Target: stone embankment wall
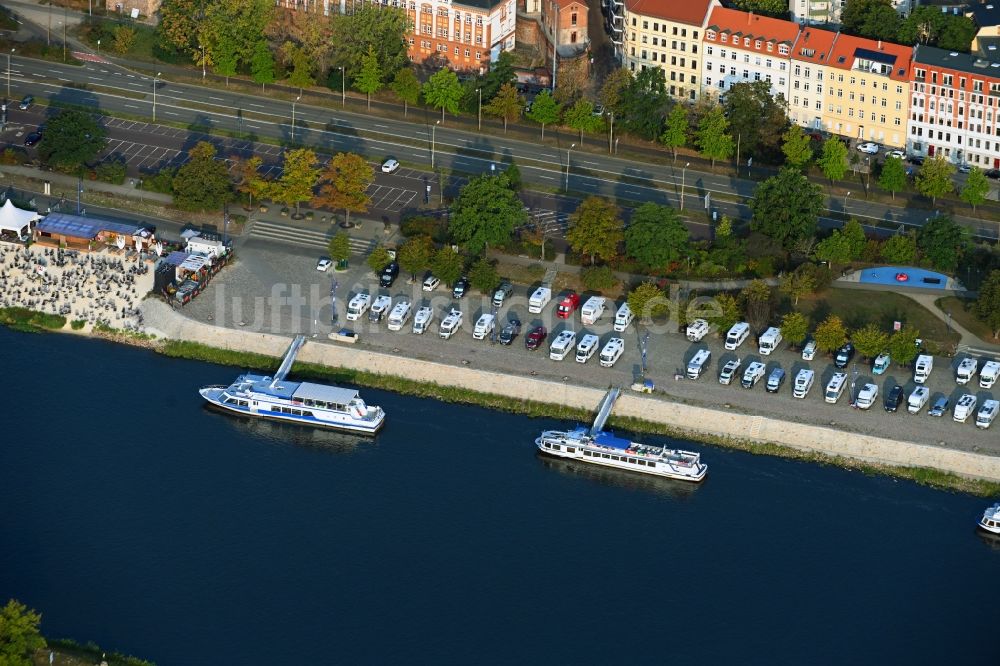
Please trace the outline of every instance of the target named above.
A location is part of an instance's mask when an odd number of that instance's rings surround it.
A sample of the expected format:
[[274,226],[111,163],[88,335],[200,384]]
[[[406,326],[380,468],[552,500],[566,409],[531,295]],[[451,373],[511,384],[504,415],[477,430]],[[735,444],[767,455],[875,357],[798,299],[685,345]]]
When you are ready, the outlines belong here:
[[[789,422],[780,419],[732,413],[722,410],[692,406],[657,397],[625,392],[617,403],[614,414],[663,424],[671,429],[705,435],[778,444],[792,448],[893,466],[933,468],[972,478],[1000,481],[1000,458],[968,452],[846,432],[832,428]],[[343,367],[511,397],[595,410],[604,394],[604,390],[427,361],[360,349],[352,345],[338,345],[320,339],[319,344],[305,344],[298,358],[303,361],[336,367]],[[222,348],[282,357],[290,341],[287,337],[213,326],[188,319],[157,301],[147,300],[144,304],[149,331],[166,338],[191,341]]]

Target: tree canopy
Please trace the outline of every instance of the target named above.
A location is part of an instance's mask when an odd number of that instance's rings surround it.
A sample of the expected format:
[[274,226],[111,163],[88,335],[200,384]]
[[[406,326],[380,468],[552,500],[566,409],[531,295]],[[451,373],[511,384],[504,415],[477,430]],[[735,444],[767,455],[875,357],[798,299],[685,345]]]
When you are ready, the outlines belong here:
[[604,121],[602,117],[594,115],[594,108],[593,103],[588,100],[581,98],[576,101],[570,108],[564,110],[563,116],[563,120],[566,125],[579,132],[579,138],[581,146],[583,145],[583,138],[584,132],[592,133],[598,131],[604,127]]
[[671,263],[685,257],[689,246],[689,231],[680,218],[676,210],[667,206],[646,202],[634,210],[624,234],[627,254],[646,267],[654,269],[665,268]]
[[383,73],[373,45],[370,45],[367,53],[362,57],[360,70],[355,77],[353,84],[356,89],[366,94],[368,108],[370,109],[371,94],[378,92],[382,88],[383,82]]
[[803,169],[813,157],[810,136],[805,133],[801,126],[792,124],[788,129],[783,136],[782,151],[785,156],[785,161],[788,165],[798,169]]
[[919,353],[919,349],[916,343],[920,336],[919,331],[910,325],[904,325],[902,329],[893,333],[888,342],[888,349],[891,359],[901,366],[906,366],[912,362]]
[[979,295],[973,307],[974,314],[989,326],[994,338],[1000,338],[1000,269],[994,269],[979,287]]
[[499,277],[495,264],[485,257],[480,257],[471,267],[469,273],[469,279],[471,286],[484,295],[492,294],[499,282]]
[[814,336],[818,349],[826,353],[830,353],[842,346],[847,342],[847,332],[842,321],[838,315],[829,315],[826,319],[817,326]]
[[978,167],[973,166],[969,173],[965,183],[960,192],[960,199],[972,206],[974,211],[978,206],[985,202],[990,190],[990,185],[984,172]]
[[901,22],[893,40],[903,44],[923,44],[954,51],[969,52],[972,40],[975,36],[977,29],[973,20],[965,15],[941,11],[938,6],[928,5],[914,8]]
[[894,235],[884,241],[881,249],[881,253],[883,260],[891,264],[900,265],[908,265],[913,263],[916,257],[917,248],[916,235],[913,231],[902,234]]
[[513,85],[509,83],[504,83],[486,106],[484,110],[488,114],[503,119],[504,131],[506,134],[508,122],[518,119],[523,111],[524,105],[524,100]]
[[[891,0],[849,0],[841,13],[841,21],[842,29],[845,33],[874,39],[895,41],[902,21]],[[935,11],[940,11],[935,7]]]
[[46,643],[39,630],[41,615],[15,600],[11,599],[0,611],[0,664],[7,666],[30,666],[34,663],[33,656],[36,651],[46,647]]
[[936,269],[952,273],[957,267],[959,260],[963,254],[968,240],[968,230],[954,222],[951,218],[945,215],[938,215],[919,228],[917,235],[917,244],[924,257],[928,259]]
[[200,141],[188,153],[190,159],[179,168],[173,179],[173,187],[174,203],[183,210],[218,210],[231,199],[232,192],[231,181],[226,163],[216,159],[216,149],[211,143]]
[[632,134],[648,140],[655,140],[662,132],[663,120],[670,99],[666,89],[665,70],[660,67],[646,67],[637,73],[620,92],[620,99],[615,112],[615,123]]
[[442,113],[442,122],[445,112],[457,114],[463,94],[463,90],[456,73],[447,67],[443,67],[429,78],[422,86],[422,90],[425,101],[433,108],[440,108]]
[[546,89],[537,95],[532,102],[530,110],[526,114],[529,119],[541,125],[541,138],[544,139],[545,126],[559,121],[562,114],[562,106]]
[[723,109],[729,124],[729,135],[740,137],[740,151],[742,155],[761,155],[770,161],[777,162],[781,152],[782,139],[788,125],[787,104],[782,94],[772,95],[769,81],[737,82],[724,94]]
[[590,196],[582,202],[570,216],[570,226],[565,236],[571,248],[582,255],[589,255],[593,266],[597,257],[605,261],[613,260],[618,255],[618,247],[623,239],[623,223],[619,216],[617,207],[609,200],[596,196]]
[[348,260],[350,256],[350,240],[346,233],[338,232],[332,236],[328,242],[327,249],[331,259],[335,262],[344,262]]
[[677,149],[685,146],[687,142],[687,137],[689,129],[688,111],[682,104],[675,104],[666,119],[665,128],[659,139],[660,143],[672,151],[673,160],[676,161],[677,153]]
[[462,273],[464,262],[461,255],[448,246],[445,246],[437,250],[432,259],[431,266],[433,274],[447,284],[452,284],[459,279]]
[[940,154],[932,158],[926,159],[916,175],[916,188],[922,194],[932,199],[932,203],[936,204],[937,198],[951,193],[955,187],[952,178],[956,170],[955,166]]
[[653,317],[662,314],[670,306],[667,297],[653,282],[644,282],[628,293],[626,299],[630,309],[639,321],[647,324],[651,322]]
[[735,149],[733,137],[729,129],[729,124],[721,107],[715,106],[701,119],[697,132],[696,143],[702,156],[710,159],[714,168],[716,160],[725,160],[731,157]]
[[843,178],[848,168],[847,157],[848,153],[847,146],[838,137],[830,137],[823,144],[822,153],[817,162],[826,177],[832,182]]
[[95,159],[105,145],[106,130],[100,126],[92,115],[75,109],[64,109],[47,121],[46,128],[38,145],[38,154],[42,161],[54,169],[66,172],[74,172]]
[[401,269],[414,276],[429,269],[435,252],[435,247],[431,237],[421,235],[408,239],[400,248],[398,254],[398,261]]
[[872,358],[887,350],[889,339],[889,335],[886,331],[882,330],[876,322],[871,322],[852,332],[851,337],[857,351],[865,358]]
[[311,200],[319,175],[318,161],[316,155],[312,150],[306,148],[287,150],[284,155],[283,170],[281,177],[277,180],[272,182],[270,189],[270,195],[273,200],[286,205],[295,205],[297,215],[300,203]]
[[814,236],[820,213],[823,209],[823,197],[819,186],[810,182],[801,172],[787,166],[776,175],[759,184],[750,203],[752,214],[752,227],[778,242],[788,251],[802,240]]
[[502,174],[498,176],[483,175],[472,179],[461,189],[452,206],[449,227],[452,234],[472,255],[478,255],[491,245],[496,246],[505,243],[510,239],[514,229],[525,224],[527,220],[527,214],[517,194],[509,188],[506,176]]
[[412,69],[408,67],[403,67],[397,71],[390,85],[391,90],[404,104],[404,118],[407,114],[409,105],[416,104],[419,100],[421,89],[421,85]]
[[358,3],[352,6],[351,13],[342,14],[338,13],[333,16],[331,43],[336,44],[332,61],[333,66],[345,68],[350,77],[362,70],[365,57],[372,48],[383,75],[396,72],[409,63],[406,36],[410,23],[404,9],[379,5]]
[[792,311],[783,316],[780,328],[783,337],[791,346],[799,346],[804,342],[808,334],[808,320],[801,312]]
[[349,225],[351,212],[367,212],[371,197],[366,192],[374,180],[374,171],[371,165],[360,155],[353,153],[338,153],[332,157],[328,165],[319,178],[321,185],[319,193],[313,200],[315,205],[337,209],[344,209],[346,221]]
[[879,177],[878,184],[880,188],[891,193],[894,200],[895,193],[904,189],[907,184],[907,176],[902,159],[895,157],[888,157],[883,164],[881,173]]

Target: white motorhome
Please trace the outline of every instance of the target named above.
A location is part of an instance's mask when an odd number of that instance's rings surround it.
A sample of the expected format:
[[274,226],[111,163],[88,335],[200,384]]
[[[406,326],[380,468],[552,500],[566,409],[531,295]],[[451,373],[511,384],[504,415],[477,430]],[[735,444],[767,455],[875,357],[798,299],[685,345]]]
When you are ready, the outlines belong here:
[[978,368],[978,363],[976,359],[969,357],[965,357],[959,364],[956,369],[956,383],[959,385],[964,385],[970,382],[976,375]]
[[495,327],[495,316],[490,313],[485,313],[480,316],[475,325],[472,335],[474,339],[482,340],[487,336],[491,334]]
[[551,289],[543,286],[536,289],[529,298],[528,312],[534,314],[539,314],[545,306],[551,299]]
[[624,350],[624,339],[613,336],[605,345],[601,351],[599,359],[601,367],[612,367],[621,356]]
[[977,427],[984,429],[989,428],[991,424],[995,419],[1000,408],[1000,401],[994,399],[990,399],[985,401],[977,414],[975,423]]
[[406,324],[409,320],[412,309],[411,303],[407,301],[400,301],[395,304],[390,313],[388,318],[387,327],[390,331],[400,331]]
[[795,378],[792,388],[792,393],[793,397],[802,399],[807,396],[814,382],[815,372],[810,369],[800,369]]
[[372,303],[368,313],[369,322],[380,322],[382,318],[388,314],[392,307],[392,300],[390,296],[386,295],[378,295]]
[[698,379],[707,367],[710,360],[711,354],[710,350],[706,349],[701,349],[694,355],[687,365],[686,372],[686,376],[690,379],[694,380]]
[[746,389],[750,389],[754,387],[759,380],[763,378],[766,367],[764,363],[754,361],[748,365],[743,375],[741,382],[742,387]]
[[606,298],[598,296],[592,296],[586,301],[581,309],[581,320],[584,325],[592,325],[598,321],[606,310]]
[[441,321],[439,328],[439,334],[442,339],[448,339],[461,328],[463,317],[462,312],[457,309],[452,309],[446,317]]
[[837,372],[832,376],[825,389],[824,398],[827,403],[836,403],[842,395],[847,382],[847,374],[842,372]]
[[974,413],[977,402],[976,396],[971,394],[963,394],[955,404],[953,415],[953,420],[957,422],[964,422]]
[[871,383],[866,383],[858,393],[855,404],[857,408],[864,410],[871,408],[875,404],[879,391],[877,384]]
[[626,302],[619,307],[615,315],[615,319],[613,329],[617,332],[624,332],[634,319],[634,314],[631,310]]
[[576,340],[576,332],[569,330],[564,330],[555,337],[550,346],[550,360],[562,361],[569,352],[574,347]]
[[709,331],[709,323],[703,319],[696,319],[688,324],[686,328],[686,336],[689,341],[696,342],[702,340]]
[[916,360],[914,371],[914,381],[919,384],[924,384],[929,377],[933,369],[933,357],[929,355],[919,355]]
[[412,332],[419,335],[424,333],[429,329],[433,319],[433,309],[428,306],[422,306],[415,312],[412,329]]
[[758,342],[760,355],[770,355],[778,346],[782,341],[782,335],[780,329],[775,327],[770,327],[761,335]]
[[731,327],[727,334],[724,346],[726,350],[732,351],[737,349],[748,337],[750,330],[749,324],[745,322],[738,322]]
[[576,361],[580,363],[586,363],[597,351],[599,344],[599,336],[592,334],[586,334],[581,339],[577,345],[576,352]]
[[930,390],[924,386],[917,386],[908,398],[907,403],[907,411],[912,414],[916,414],[919,413],[929,400],[930,394]]
[[350,299],[348,305],[346,315],[347,320],[351,321],[355,321],[361,318],[369,308],[371,303],[371,296],[366,292],[360,292]]
[[980,388],[988,389],[992,387],[1000,376],[1000,362],[996,361],[988,361],[983,366],[979,374],[979,384]]

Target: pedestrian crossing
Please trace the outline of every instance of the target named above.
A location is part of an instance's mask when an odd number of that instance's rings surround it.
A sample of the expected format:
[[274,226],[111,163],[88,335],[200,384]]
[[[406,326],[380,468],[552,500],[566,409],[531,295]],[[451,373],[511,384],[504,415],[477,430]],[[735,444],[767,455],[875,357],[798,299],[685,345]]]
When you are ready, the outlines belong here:
[[527,209],[529,217],[528,222],[521,228],[536,229],[542,229],[544,233],[548,236],[565,233],[569,225],[569,215],[567,214],[545,209]]
[[[252,226],[249,233],[250,237],[326,250],[332,234],[325,231],[306,229],[265,221],[255,221]],[[349,237],[349,243],[352,254],[367,255],[374,248],[375,244],[373,240],[353,237]]]

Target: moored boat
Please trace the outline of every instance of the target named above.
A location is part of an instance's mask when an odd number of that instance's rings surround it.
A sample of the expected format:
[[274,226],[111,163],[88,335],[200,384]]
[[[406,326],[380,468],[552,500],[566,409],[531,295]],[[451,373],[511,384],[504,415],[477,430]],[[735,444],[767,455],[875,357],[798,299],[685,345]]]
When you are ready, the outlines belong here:
[[978,524],[980,528],[993,534],[1000,534],[1000,502],[986,509],[981,519]]

